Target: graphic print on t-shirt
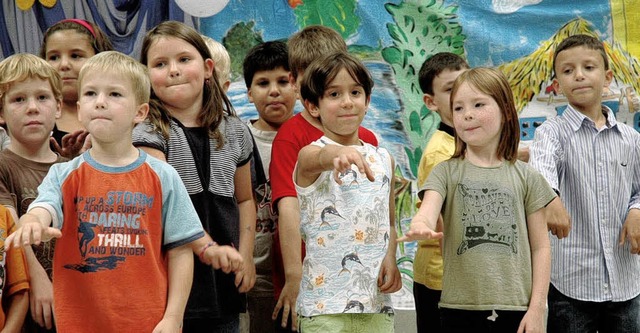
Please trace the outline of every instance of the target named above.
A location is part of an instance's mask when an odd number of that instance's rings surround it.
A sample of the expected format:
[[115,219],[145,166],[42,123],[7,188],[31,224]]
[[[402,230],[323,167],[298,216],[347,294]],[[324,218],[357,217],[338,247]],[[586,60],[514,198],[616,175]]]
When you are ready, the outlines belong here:
[[485,244],[495,244],[509,246],[513,254],[517,253],[517,240],[518,234],[514,216],[513,205],[514,196],[512,192],[502,188],[492,188],[496,185],[489,184],[479,185],[481,184],[467,185],[461,183],[456,187],[462,196],[463,204],[463,209],[461,219],[463,230],[462,241],[456,253],[460,255],[473,248]]
[[142,237],[148,237],[148,230],[141,228],[141,218],[153,207],[154,197],[141,192],[121,191],[109,191],[104,197],[96,196],[79,196],[74,200],[77,206],[78,217],[77,228],[78,249],[82,262],[73,264],[66,264],[65,268],[79,271],[84,273],[115,269],[118,265],[126,260],[127,256],[144,256],[146,251]]

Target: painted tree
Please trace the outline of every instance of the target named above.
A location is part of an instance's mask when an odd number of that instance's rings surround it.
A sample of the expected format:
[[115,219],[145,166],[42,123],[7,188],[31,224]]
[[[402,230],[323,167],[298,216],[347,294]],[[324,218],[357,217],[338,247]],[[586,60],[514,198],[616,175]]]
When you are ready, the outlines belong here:
[[460,55],[464,55],[464,42],[466,38],[462,33],[462,28],[458,21],[456,6],[445,6],[443,0],[406,0],[397,5],[389,3],[385,5],[386,10],[392,15],[395,24],[387,24],[388,31],[393,40],[393,46],[382,49],[382,55],[385,61],[391,65],[395,75],[397,85],[402,95],[404,114],[403,122],[412,146],[405,148],[413,175],[417,175],[417,169],[423,149],[439,123],[439,116],[425,107],[422,101],[422,93],[419,87],[418,80],[419,69],[424,61],[435,53],[447,51]]
[[332,1],[314,0],[305,0],[303,3],[297,4],[294,8],[297,24],[301,28],[311,25],[323,25],[331,28],[337,31],[345,40],[356,33],[361,21],[355,13],[357,5],[357,0],[336,0]]

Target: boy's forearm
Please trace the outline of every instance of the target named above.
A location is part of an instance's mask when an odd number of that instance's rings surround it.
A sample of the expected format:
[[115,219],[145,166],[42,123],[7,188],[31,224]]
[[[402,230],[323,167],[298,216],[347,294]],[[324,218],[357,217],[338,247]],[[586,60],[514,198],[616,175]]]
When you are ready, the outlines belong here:
[[2,330],[3,333],[16,332],[21,332],[27,312],[29,305],[29,294],[27,290],[13,294],[10,298],[8,309],[6,315],[6,319],[4,328]]
[[279,200],[278,205],[279,216],[278,223],[280,243],[286,280],[292,279],[300,281],[302,274],[302,265],[301,248],[302,244],[300,230],[300,220],[298,199],[295,197],[285,197]]
[[167,305],[164,314],[164,318],[172,318],[178,323],[182,323],[187,302],[192,285],[193,277],[193,267],[194,265],[192,251],[189,245],[183,245],[168,251],[168,290]]

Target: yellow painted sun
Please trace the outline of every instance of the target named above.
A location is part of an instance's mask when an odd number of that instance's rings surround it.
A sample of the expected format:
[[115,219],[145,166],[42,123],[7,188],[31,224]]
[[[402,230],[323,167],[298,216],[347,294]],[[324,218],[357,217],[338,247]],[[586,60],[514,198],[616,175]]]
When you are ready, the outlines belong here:
[[[31,9],[35,2],[35,0],[16,0],[16,4],[19,9],[25,11]],[[51,8],[55,5],[57,1],[55,0],[38,0],[40,4],[47,8]]]

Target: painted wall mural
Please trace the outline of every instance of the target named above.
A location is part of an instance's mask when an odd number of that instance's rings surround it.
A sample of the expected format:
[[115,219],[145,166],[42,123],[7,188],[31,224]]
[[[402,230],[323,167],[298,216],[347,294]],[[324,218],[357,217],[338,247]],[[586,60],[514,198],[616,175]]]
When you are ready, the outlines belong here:
[[[437,52],[447,51],[463,55],[472,66],[496,66],[507,75],[513,88],[520,115],[522,145],[528,145],[537,127],[546,119],[562,113],[567,101],[551,87],[553,49],[564,37],[578,33],[592,34],[603,40],[612,64],[615,79],[605,96],[605,103],[611,107],[619,120],[640,130],[640,116],[636,91],[640,90],[640,10],[640,0],[388,0],[207,0],[124,0],[102,1],[50,0],[5,0],[0,7],[0,58],[18,52],[37,53],[45,28],[61,19],[71,17],[83,18],[95,22],[110,36],[118,50],[138,58],[142,38],[148,29],[163,20],[179,20],[198,28],[201,32],[223,43],[230,53],[232,61],[232,85],[228,93],[241,118],[255,118],[258,114],[248,101],[241,71],[242,60],[250,47],[263,41],[287,39],[291,34],[308,25],[320,24],[332,27],[344,37],[352,53],[357,54],[371,71],[375,84],[372,100],[364,125],[379,134],[382,146],[390,150],[397,162],[397,218],[401,233],[415,211],[415,179],[422,150],[439,124],[439,117],[423,105],[416,76],[423,61]],[[398,254],[405,287],[395,299],[397,307],[411,307],[412,260],[416,244],[400,244]]]

